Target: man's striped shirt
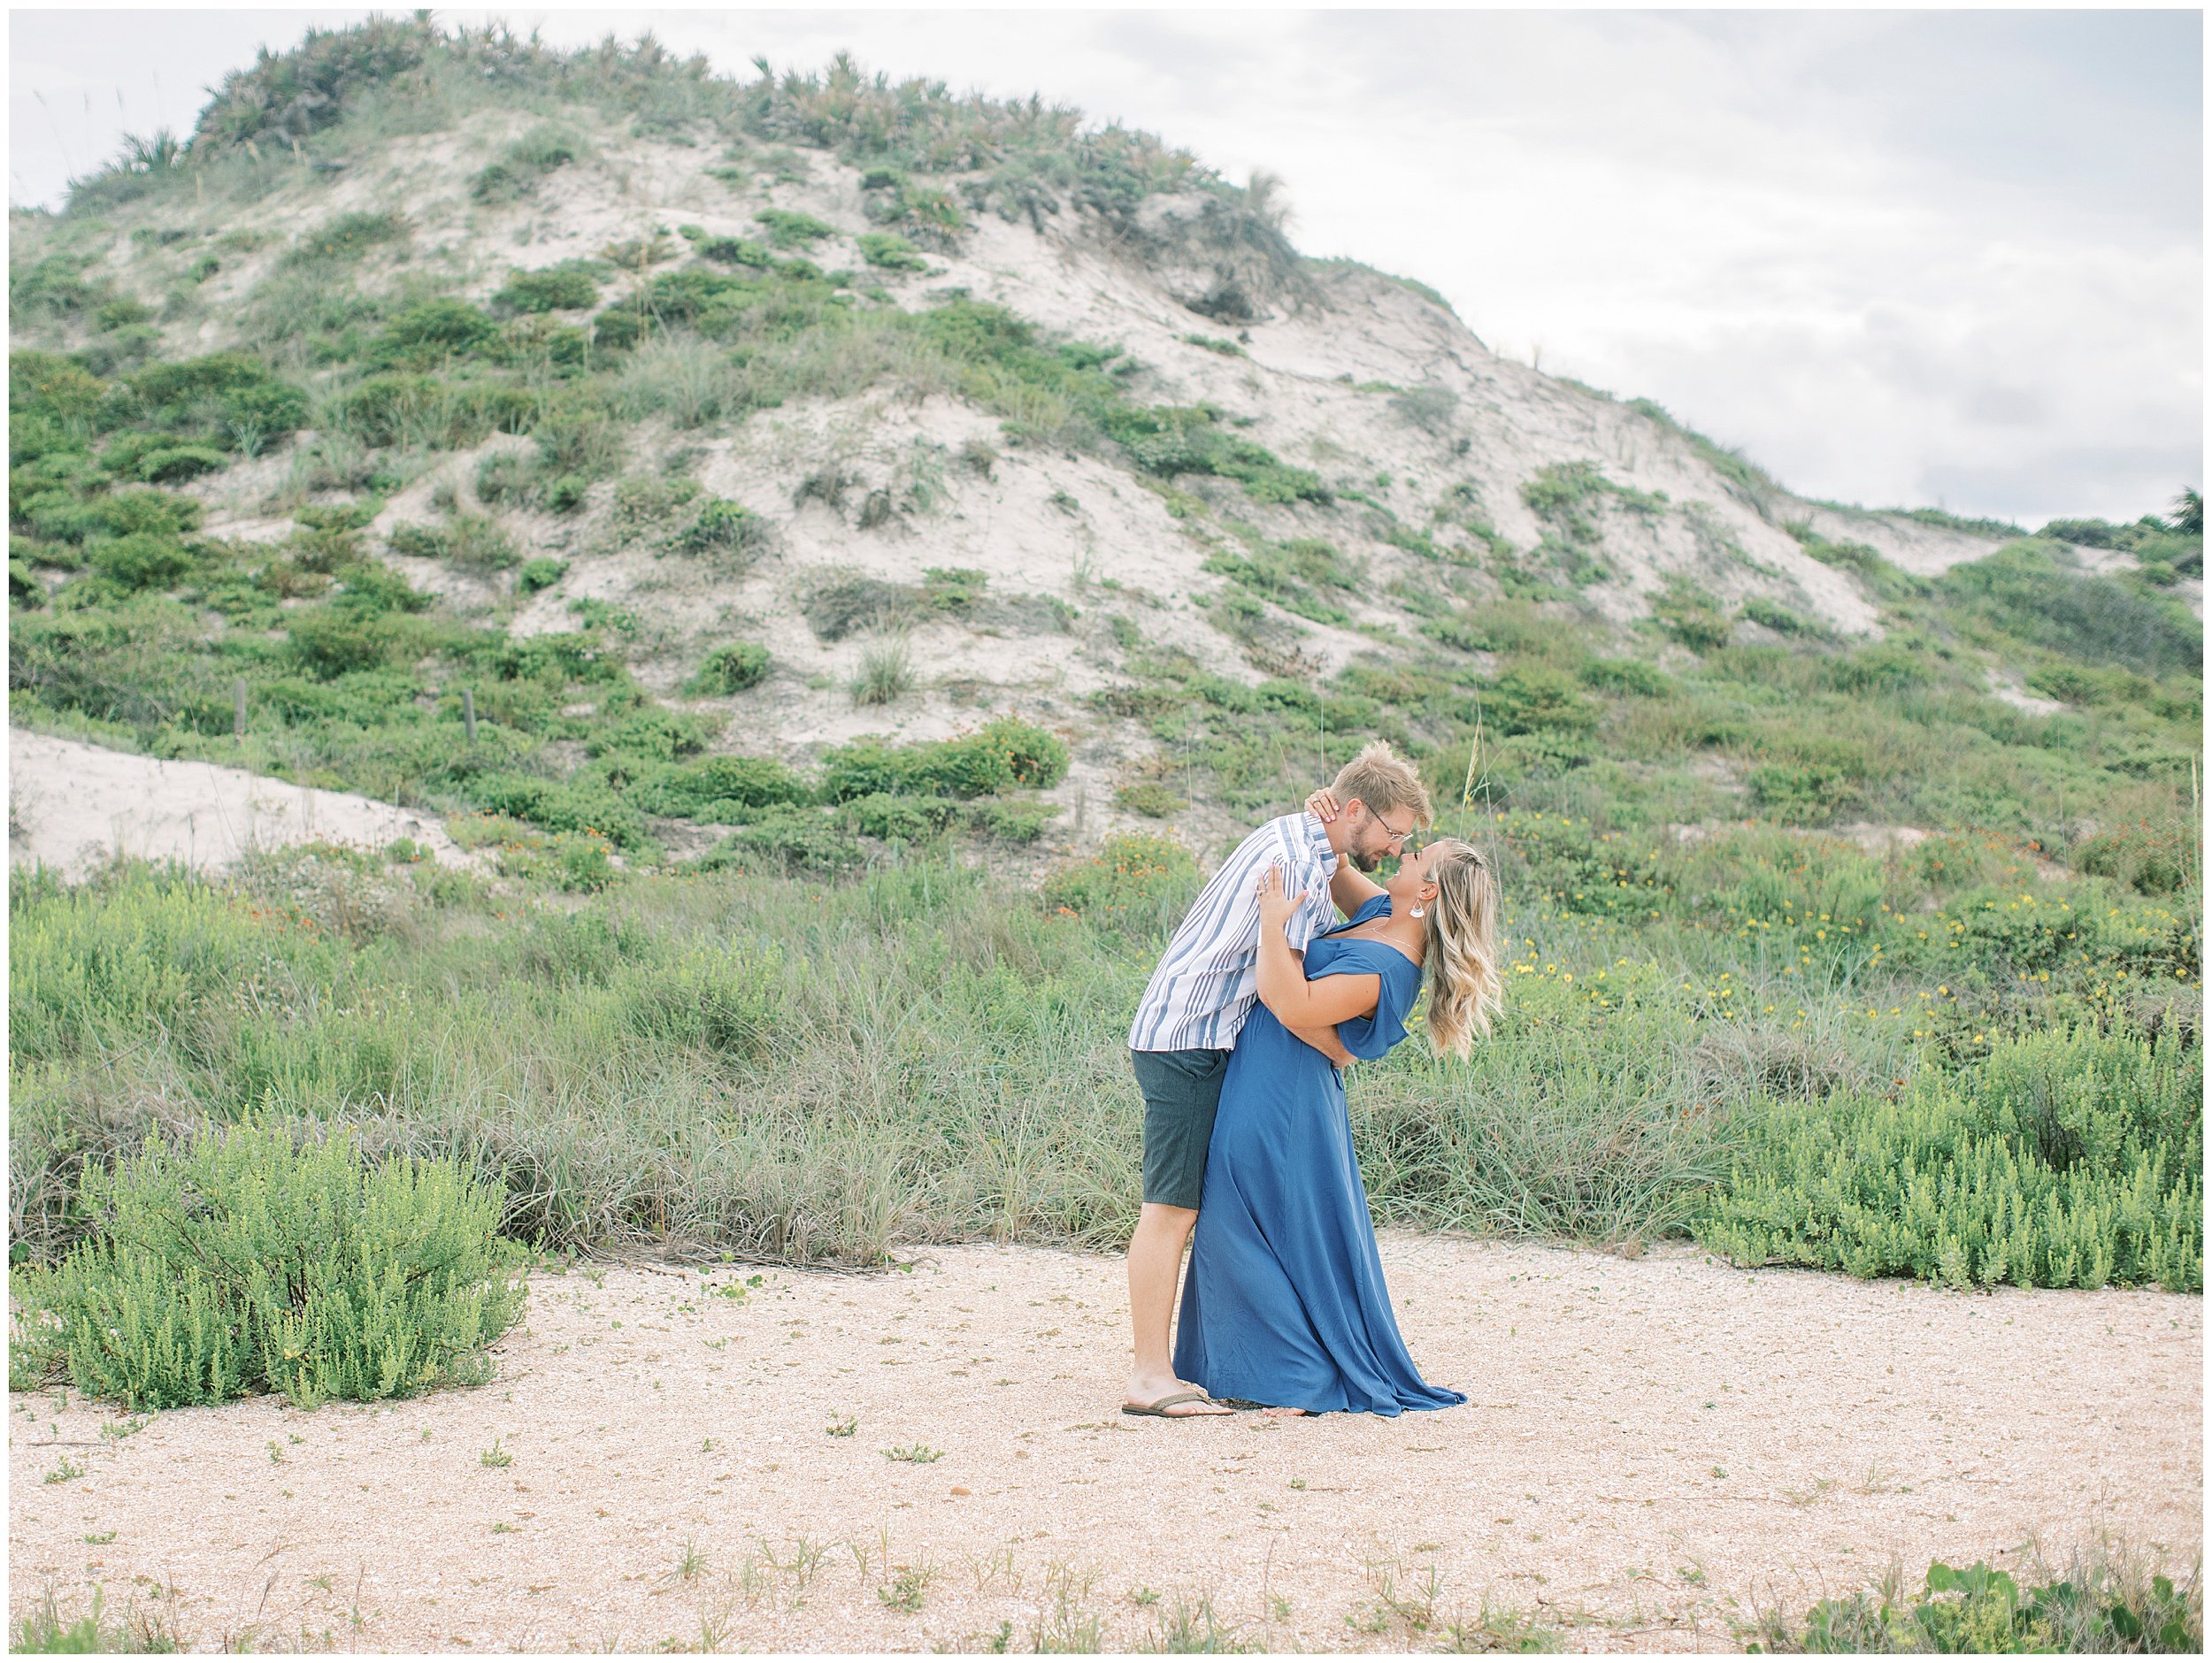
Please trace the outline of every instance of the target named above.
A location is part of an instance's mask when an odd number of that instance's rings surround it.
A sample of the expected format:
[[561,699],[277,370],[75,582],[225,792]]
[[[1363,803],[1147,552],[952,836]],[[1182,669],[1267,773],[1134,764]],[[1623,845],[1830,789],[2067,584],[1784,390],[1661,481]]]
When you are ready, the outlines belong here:
[[1169,943],[1140,1003],[1128,1041],[1132,1050],[1149,1052],[1232,1047],[1257,996],[1258,884],[1270,864],[1283,865],[1285,893],[1306,895],[1288,922],[1286,933],[1291,946],[1301,951],[1335,919],[1328,886],[1337,864],[1320,819],[1303,812],[1279,816],[1255,831],[1228,856],[1206,885]]

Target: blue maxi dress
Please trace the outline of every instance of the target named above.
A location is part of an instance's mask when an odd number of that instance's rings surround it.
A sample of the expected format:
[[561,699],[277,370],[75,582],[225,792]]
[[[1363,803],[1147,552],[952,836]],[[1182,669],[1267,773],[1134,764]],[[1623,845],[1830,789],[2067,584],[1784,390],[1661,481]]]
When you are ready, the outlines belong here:
[[[1216,1397],[1317,1412],[1363,1411],[1386,1415],[1465,1403],[1464,1394],[1423,1382],[1395,1323],[1350,1132],[1343,1080],[1328,1059],[1291,1033],[1262,1003],[1243,1023],[1223,1081],[1179,1317],[1174,1369]],[[1375,1015],[1339,1024],[1340,1042],[1357,1058],[1379,1058],[1405,1036],[1404,1020],[1420,991],[1421,968],[1386,943],[1343,937],[1341,931],[1388,914],[1388,896],[1378,895],[1338,929],[1316,936],[1304,954],[1306,977],[1375,973],[1381,983]]]

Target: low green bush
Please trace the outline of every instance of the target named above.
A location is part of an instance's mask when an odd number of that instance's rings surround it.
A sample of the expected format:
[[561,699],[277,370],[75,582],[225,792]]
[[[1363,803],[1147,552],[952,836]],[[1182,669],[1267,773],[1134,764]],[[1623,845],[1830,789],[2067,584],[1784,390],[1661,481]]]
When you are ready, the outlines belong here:
[[580,779],[562,782],[534,775],[503,773],[485,776],[472,783],[472,793],[479,805],[493,812],[528,819],[551,832],[595,833],[626,849],[641,847],[647,839],[641,813],[608,788]]
[[156,533],[135,533],[119,537],[97,540],[87,545],[87,564],[94,571],[111,579],[125,590],[158,589],[172,586],[191,571],[195,563],[190,552],[173,537]]
[[712,649],[705,656],[690,686],[695,692],[718,696],[728,696],[749,690],[765,681],[772,663],[767,648],[756,642],[738,641]]
[[567,129],[544,123],[509,145],[496,160],[472,176],[471,196],[479,203],[495,204],[511,202],[534,193],[544,175],[577,159],[582,149],[581,142]]
[[839,809],[841,820],[853,829],[879,839],[918,842],[941,834],[963,816],[964,804],[953,799],[941,796],[904,796],[887,793],[873,793],[844,801]]
[[483,1353],[519,1315],[518,1249],[497,1238],[503,1201],[459,1163],[400,1157],[372,1169],[346,1128],[300,1142],[288,1126],[246,1123],[203,1129],[180,1143],[157,1138],[114,1167],[86,1169],[82,1209],[100,1228],[53,1268],[31,1270],[19,1280],[16,1342],[50,1357],[83,1394],[144,1411],[227,1400],[252,1391],[280,1392],[303,1406],[332,1399],[366,1401],[411,1395],[446,1382],[480,1383],[491,1372]]
[[728,834],[700,858],[698,867],[703,872],[732,870],[773,873],[811,874],[830,877],[848,876],[860,870],[866,861],[861,845],[820,809],[785,807],[764,811],[749,824]]
[[967,800],[1015,788],[1049,788],[1065,776],[1070,759],[1064,744],[1048,732],[1011,717],[1001,717],[975,733],[950,740],[893,747],[871,739],[832,749],[824,757],[822,793],[827,801],[841,801],[873,794],[936,794]]
[[1710,595],[1691,584],[1677,579],[1652,603],[1652,615],[1666,633],[1694,652],[1709,655],[1727,644],[1732,622]]
[[496,520],[482,514],[458,512],[451,516],[444,526],[435,528],[412,524],[396,525],[387,540],[396,554],[443,562],[475,573],[488,573],[514,567],[521,557],[511,539]]
[[754,218],[768,229],[772,240],[778,248],[799,248],[835,234],[834,228],[810,215],[792,211],[771,208],[756,212]]
[[1777,1105],[1743,1128],[1751,1147],[1702,1206],[1693,1227],[1701,1243],[1742,1264],[1801,1263],[1867,1277],[1903,1274],[1958,1286],[2096,1287],[2154,1284],[2176,1291],[2202,1288],[2201,1052],[2165,1033],[2154,1041],[2087,1035],[2045,1035],[1998,1048],[1978,1081],[1918,1080],[1896,1100],[1834,1099],[1817,1105]]
[[594,272],[580,263],[567,262],[552,267],[513,272],[504,286],[491,297],[495,309],[511,313],[532,314],[591,308],[598,302],[599,284]]
[[516,586],[518,593],[528,595],[556,586],[567,575],[568,563],[552,556],[540,556],[525,562],[517,571]]
[[1040,901],[1049,910],[1063,910],[1102,929],[1141,934],[1172,926],[1201,885],[1196,862],[1181,845],[1164,836],[1139,833],[1108,837],[1095,855],[1069,862],[1048,877],[1039,891]]
[[2201,1653],[2202,1643],[2201,1590],[2195,1578],[2179,1589],[2166,1575],[2112,1560],[2099,1550],[2069,1566],[2065,1575],[2023,1590],[2012,1575],[1979,1561],[1963,1569],[1932,1562],[1918,1590],[1909,1590],[1894,1568],[1878,1589],[1819,1600],[1799,1625],[1773,1612],[1765,1616],[1747,1652],[1882,1654]]
[[1185,806],[1185,801],[1171,790],[1157,782],[1146,782],[1118,788],[1115,794],[1116,804],[1125,810],[1155,819],[1165,818]]
[[378,245],[404,241],[411,236],[412,226],[403,215],[393,212],[363,211],[339,215],[303,238],[283,255],[279,264],[290,267],[334,266],[360,259]]
[[665,543],[670,552],[706,558],[723,566],[746,563],[765,550],[772,539],[768,521],[737,502],[710,496],[701,504],[687,524],[670,534]]
[[904,237],[891,233],[866,233],[857,237],[857,243],[864,261],[871,266],[897,272],[920,272],[927,269],[927,262],[918,249]]
[[640,776],[626,791],[626,801],[644,812],[722,824],[752,821],[760,810],[782,806],[811,803],[815,793],[807,782],[786,765],[772,758],[719,755],[686,763],[668,764]]

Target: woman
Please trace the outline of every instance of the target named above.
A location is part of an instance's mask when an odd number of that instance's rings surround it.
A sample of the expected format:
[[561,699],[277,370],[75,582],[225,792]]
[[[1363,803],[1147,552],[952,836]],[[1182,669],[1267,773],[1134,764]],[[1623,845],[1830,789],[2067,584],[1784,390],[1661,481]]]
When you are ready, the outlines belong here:
[[1486,862],[1470,844],[1447,839],[1406,854],[1386,888],[1339,862],[1331,892],[1348,922],[1314,939],[1301,963],[1283,929],[1300,898],[1285,894],[1276,870],[1260,883],[1259,1007],[1242,1027],[1224,1079],[1178,1325],[1175,1372],[1214,1396],[1261,1404],[1286,1415],[1351,1409],[1385,1414],[1464,1403],[1463,1394],[1423,1383],[1402,1340],[1393,1314],[1351,1138],[1342,1077],[1327,1058],[1290,1031],[1335,1025],[1340,1044],[1356,1057],[1379,1058],[1402,1039],[1426,967],[1432,991],[1425,1027],[1433,1049],[1465,1057],[1500,1000],[1495,951],[1497,889]]

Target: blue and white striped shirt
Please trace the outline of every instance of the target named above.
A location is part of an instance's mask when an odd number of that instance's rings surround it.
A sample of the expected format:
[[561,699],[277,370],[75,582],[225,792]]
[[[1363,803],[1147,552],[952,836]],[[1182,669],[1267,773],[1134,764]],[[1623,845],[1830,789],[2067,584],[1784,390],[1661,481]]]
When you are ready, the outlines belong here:
[[1131,1050],[1148,1052],[1232,1048],[1257,995],[1259,918],[1256,889],[1270,864],[1283,864],[1285,893],[1307,896],[1286,923],[1289,945],[1299,951],[1335,920],[1328,886],[1338,863],[1321,820],[1303,811],[1278,817],[1255,831],[1225,859],[1203,888],[1168,944],[1140,1003],[1128,1040]]

